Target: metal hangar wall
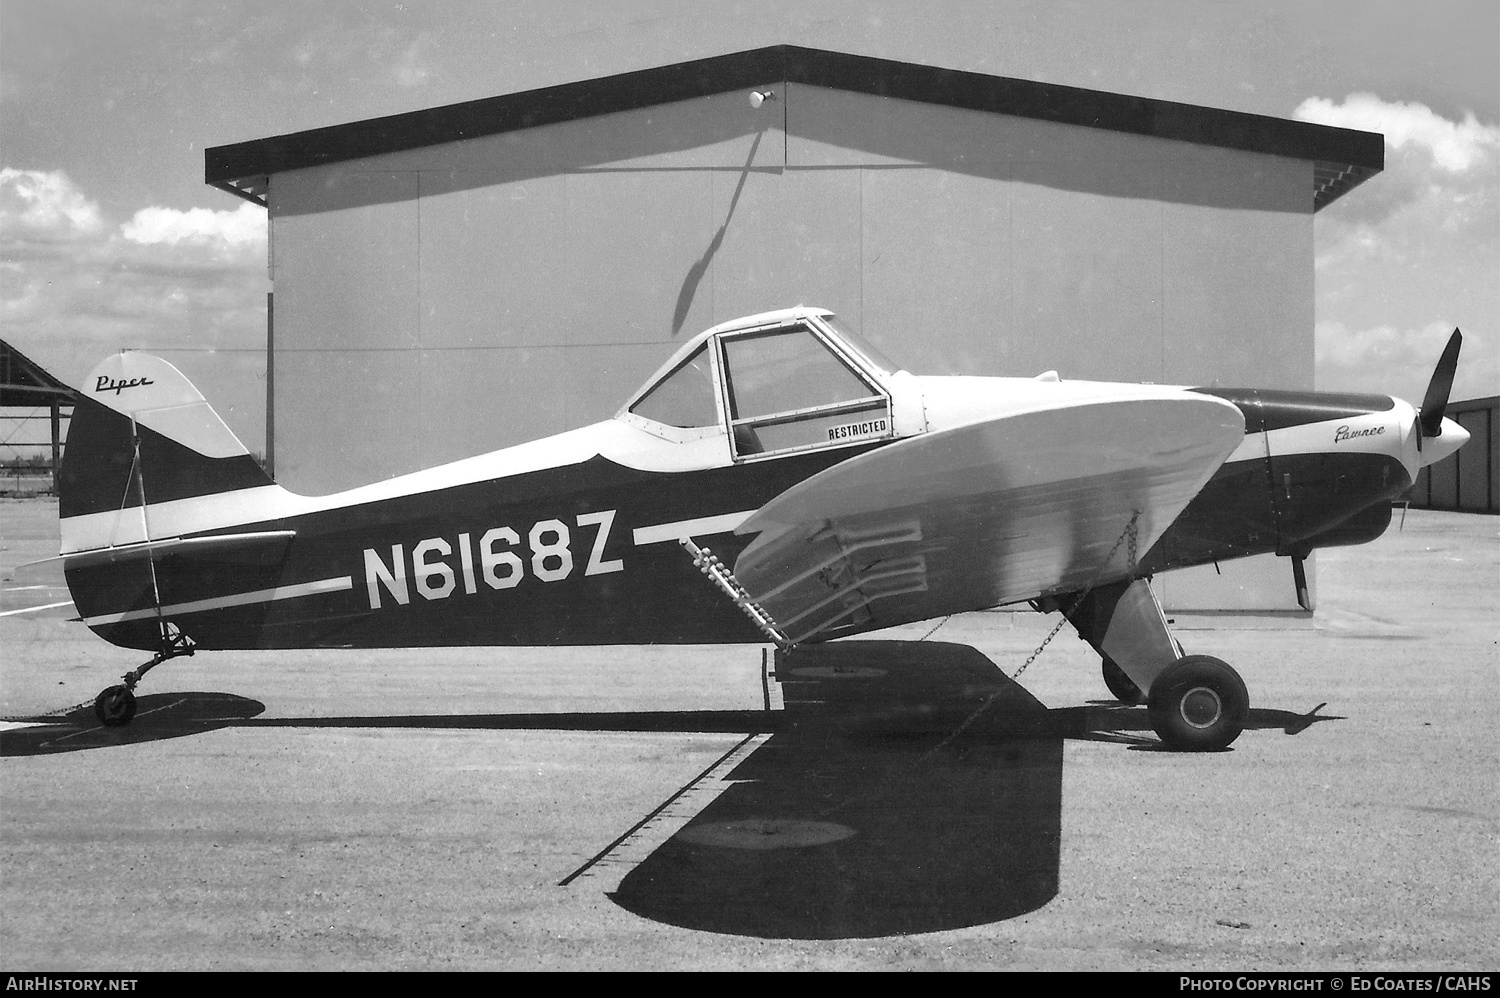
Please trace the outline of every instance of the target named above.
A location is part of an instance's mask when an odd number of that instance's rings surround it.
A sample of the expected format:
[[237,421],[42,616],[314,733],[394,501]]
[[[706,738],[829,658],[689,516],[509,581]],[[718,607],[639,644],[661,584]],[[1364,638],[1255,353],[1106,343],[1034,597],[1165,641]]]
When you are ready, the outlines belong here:
[[[914,372],[1028,375],[1055,368],[1063,378],[1311,389],[1313,369],[1313,212],[1382,167],[1381,136],[1265,117],[788,46],[760,50],[207,150],[207,181],[268,207],[271,222],[277,478],[297,492],[328,493],[606,419],[685,337],[735,316],[798,304],[830,307]],[[1295,606],[1285,566],[1271,563],[1164,584],[1167,605],[1257,609]],[[751,104],[751,90],[775,97]]]

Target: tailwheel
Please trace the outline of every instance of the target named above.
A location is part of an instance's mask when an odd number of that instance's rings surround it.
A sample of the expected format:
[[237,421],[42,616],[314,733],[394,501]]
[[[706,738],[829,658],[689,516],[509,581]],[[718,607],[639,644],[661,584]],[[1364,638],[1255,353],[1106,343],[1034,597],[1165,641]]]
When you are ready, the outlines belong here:
[[1227,747],[1240,735],[1248,714],[1248,691],[1237,672],[1221,660],[1207,656],[1194,655],[1181,658],[1166,669],[1152,683],[1147,699],[1148,713],[1153,728],[1167,746],[1183,751],[1216,751]]
[[137,707],[136,697],[126,685],[117,685],[108,688],[101,692],[96,699],[94,705],[96,716],[102,725],[113,727],[127,725],[134,717]]
[[109,687],[100,693],[94,704],[96,716],[102,725],[113,727],[128,725],[136,713],[137,705],[133,690],[146,673],[168,659],[194,655],[195,643],[172,623],[164,621],[160,623],[161,648],[150,660],[123,676],[124,684]]
[[1109,691],[1118,701],[1128,704],[1139,704],[1144,700],[1139,687],[1114,660],[1106,656],[1102,658],[1102,673],[1104,682]]

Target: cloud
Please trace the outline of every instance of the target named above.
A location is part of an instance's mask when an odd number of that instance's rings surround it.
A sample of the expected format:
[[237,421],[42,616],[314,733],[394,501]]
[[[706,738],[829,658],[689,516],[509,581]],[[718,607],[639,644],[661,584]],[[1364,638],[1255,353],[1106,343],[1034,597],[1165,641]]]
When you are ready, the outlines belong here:
[[[1439,318],[1418,329],[1398,329],[1390,324],[1352,332],[1341,322],[1330,320],[1318,322],[1315,331],[1316,360],[1320,366],[1347,372],[1374,372],[1387,388],[1394,372],[1412,369],[1430,371],[1454,327],[1450,322]],[[1379,390],[1371,383],[1369,390]]]
[[99,205],[83,195],[62,171],[41,171],[0,168],[0,232],[20,238],[50,242],[69,241],[95,236],[103,230],[104,225]]
[[1481,124],[1471,111],[1462,122],[1448,121],[1423,104],[1383,100],[1371,93],[1356,93],[1348,96],[1342,104],[1316,97],[1305,100],[1294,110],[1293,116],[1301,120],[1338,127],[1382,133],[1388,146],[1398,151],[1410,148],[1423,150],[1439,168],[1452,173],[1465,172],[1500,151],[1500,126]]
[[[131,347],[159,351],[186,371],[248,443],[259,438],[256,380],[245,372],[246,363],[263,365],[266,322],[266,214],[249,203],[236,210],[142,208],[121,224],[108,218],[101,206],[60,172],[0,170],[0,322],[5,338],[63,380],[76,384],[108,353]],[[237,427],[231,409],[249,413]]]
[[247,202],[233,211],[196,208],[185,211],[161,207],[149,207],[137,211],[132,219],[121,227],[121,233],[126,240],[143,245],[195,246],[225,254],[249,251],[263,256],[267,239],[267,215],[265,210]]
[[1422,104],[1383,100],[1371,94],[1352,94],[1340,102],[1313,97],[1298,105],[1296,117],[1329,125],[1377,131],[1385,136],[1385,170],[1315,216],[1317,385],[1328,390],[1375,391],[1419,400],[1444,341],[1456,325],[1464,329],[1465,341],[1453,397],[1492,395],[1500,378],[1500,237],[1500,126],[1481,122],[1469,113],[1461,121],[1447,120]]
[[[1315,345],[1318,389],[1325,391],[1351,391],[1393,395],[1418,405],[1437,362],[1456,324],[1441,317],[1414,329],[1387,324],[1352,330],[1338,320],[1321,320],[1315,326]],[[1495,394],[1493,385],[1500,383],[1500,354],[1489,336],[1466,329],[1451,398],[1462,399]]]
[[1319,215],[1320,223],[1331,229],[1376,224],[1410,209],[1436,222],[1448,233],[1485,224],[1493,213],[1500,172],[1500,125],[1481,123],[1471,112],[1461,121],[1448,121],[1423,104],[1383,100],[1371,94],[1355,93],[1340,103],[1316,96],[1303,101],[1293,113],[1299,119],[1322,124],[1382,133],[1385,141],[1384,171]]
[[5,250],[0,272],[0,315],[10,336],[35,335],[41,350],[61,339],[104,341],[121,347],[163,342],[172,347],[203,335],[184,331],[189,314],[212,330],[231,301],[245,299],[247,286],[265,284],[266,217],[263,209],[247,204],[235,211],[179,210],[157,207],[143,208],[121,226],[110,225],[97,204],[60,172],[6,170],[0,170],[0,246]]

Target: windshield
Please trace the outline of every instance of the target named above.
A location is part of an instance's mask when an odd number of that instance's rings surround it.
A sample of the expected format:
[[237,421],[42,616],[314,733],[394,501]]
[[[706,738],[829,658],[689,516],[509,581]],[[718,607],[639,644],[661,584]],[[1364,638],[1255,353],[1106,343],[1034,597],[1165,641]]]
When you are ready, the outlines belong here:
[[881,373],[889,375],[905,369],[903,366],[892,360],[843,321],[832,315],[823,315],[818,317],[820,321],[831,327],[850,349],[860,355],[860,359],[864,361]]

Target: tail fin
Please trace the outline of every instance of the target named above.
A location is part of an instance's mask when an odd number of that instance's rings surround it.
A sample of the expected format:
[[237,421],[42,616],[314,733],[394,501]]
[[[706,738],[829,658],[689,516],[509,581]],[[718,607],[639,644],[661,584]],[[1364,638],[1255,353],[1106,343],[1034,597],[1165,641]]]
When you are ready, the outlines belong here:
[[[114,355],[101,363],[89,376],[74,411],[59,477],[60,518],[64,519],[273,484],[271,479],[185,376],[171,364],[147,353],[131,352]],[[69,547],[65,528],[64,551]]]

